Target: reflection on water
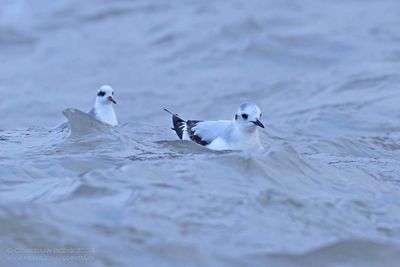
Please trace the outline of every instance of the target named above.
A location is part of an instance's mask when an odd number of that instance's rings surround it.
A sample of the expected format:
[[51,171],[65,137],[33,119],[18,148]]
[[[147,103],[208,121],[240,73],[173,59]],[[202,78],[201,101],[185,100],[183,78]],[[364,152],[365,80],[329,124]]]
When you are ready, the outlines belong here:
[[[0,265],[9,266],[143,266],[342,266],[395,266],[400,260],[399,134],[398,93],[400,59],[398,46],[399,4],[396,0],[372,1],[260,1],[96,1],[50,1],[3,0],[0,12],[0,91],[2,95],[0,133]],[[262,131],[264,153],[214,152],[189,142],[177,141],[164,107],[194,119],[226,119],[232,117],[238,104],[248,99],[254,100],[263,110],[266,129]],[[96,121],[80,110],[90,110],[98,86],[106,83],[112,85],[119,100],[116,110],[122,125],[114,128]],[[29,251],[36,248],[59,249],[66,248],[83,249],[66,254]]]

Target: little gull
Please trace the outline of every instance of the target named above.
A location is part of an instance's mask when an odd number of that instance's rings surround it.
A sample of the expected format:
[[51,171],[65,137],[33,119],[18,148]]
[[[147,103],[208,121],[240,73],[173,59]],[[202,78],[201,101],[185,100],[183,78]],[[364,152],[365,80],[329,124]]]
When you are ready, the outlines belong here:
[[112,126],[117,126],[118,124],[117,118],[113,106],[116,102],[114,99],[114,92],[111,87],[107,85],[103,85],[98,90],[94,106],[89,113],[91,115],[98,120],[104,123],[108,124]]
[[247,102],[240,106],[232,120],[206,121],[191,120],[185,121],[176,114],[173,113],[166,109],[163,109],[171,114],[174,127],[173,129],[181,140],[189,140],[213,150],[235,150],[256,151],[263,148],[261,144],[258,127],[264,128],[264,125],[260,121],[262,113],[260,109],[255,103]]

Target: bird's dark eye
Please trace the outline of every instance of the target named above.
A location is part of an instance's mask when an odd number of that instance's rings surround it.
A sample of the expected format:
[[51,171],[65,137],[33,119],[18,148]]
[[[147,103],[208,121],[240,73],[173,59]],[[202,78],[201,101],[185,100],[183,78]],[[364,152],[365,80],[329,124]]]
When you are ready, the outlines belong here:
[[112,95],[114,95],[114,92],[112,92]]
[[242,118],[244,119],[248,119],[248,115],[246,114],[242,114]]
[[103,91],[99,91],[97,95],[97,96],[101,96],[101,97],[105,95],[105,92]]

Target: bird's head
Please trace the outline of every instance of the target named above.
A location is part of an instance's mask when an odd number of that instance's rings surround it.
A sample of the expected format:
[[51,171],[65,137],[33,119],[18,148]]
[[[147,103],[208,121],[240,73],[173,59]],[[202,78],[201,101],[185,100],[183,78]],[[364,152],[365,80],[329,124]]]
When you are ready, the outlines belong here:
[[264,128],[264,126],[261,122],[260,120],[261,120],[262,113],[259,107],[255,104],[251,102],[246,102],[240,106],[236,114],[234,119],[237,125],[250,131],[256,130],[258,126],[259,127]]
[[96,99],[96,103],[104,105],[114,103],[112,104],[116,104],[116,102],[114,98],[114,91],[111,87],[107,85],[104,85],[100,87],[97,93]]

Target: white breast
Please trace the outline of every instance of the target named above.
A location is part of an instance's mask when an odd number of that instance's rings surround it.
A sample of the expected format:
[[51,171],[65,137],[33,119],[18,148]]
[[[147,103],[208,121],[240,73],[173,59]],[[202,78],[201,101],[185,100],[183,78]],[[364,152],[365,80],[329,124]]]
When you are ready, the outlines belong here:
[[100,105],[95,107],[95,115],[96,119],[105,123],[113,126],[117,126],[118,125],[118,121],[113,107],[110,103],[110,105]]

